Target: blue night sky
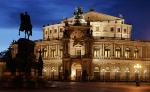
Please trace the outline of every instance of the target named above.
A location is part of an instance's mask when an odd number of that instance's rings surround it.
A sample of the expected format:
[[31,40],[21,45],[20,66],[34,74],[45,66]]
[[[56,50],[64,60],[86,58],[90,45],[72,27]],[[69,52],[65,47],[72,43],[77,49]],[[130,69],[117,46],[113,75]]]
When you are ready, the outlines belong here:
[[20,13],[26,11],[30,14],[33,27],[33,35],[31,38],[32,40],[41,39],[42,39],[42,26],[45,24],[54,23],[58,23],[62,18],[63,17],[69,17],[73,15],[73,10],[74,12],[75,7],[79,6],[83,7],[83,11],[87,12],[89,8],[93,8],[96,10],[95,11],[117,16],[120,14],[122,14],[126,20],[126,23],[132,24],[133,26],[133,30],[132,37],[133,39],[144,40],[150,40],[150,35],[149,37],[150,31],[150,0],[0,0],[0,32],[1,30],[0,37],[0,51],[6,50],[9,46],[10,42],[12,42],[12,40],[16,40],[20,38],[20,37],[24,37],[24,33],[20,33],[23,35],[19,36],[18,35],[18,31],[20,23]]

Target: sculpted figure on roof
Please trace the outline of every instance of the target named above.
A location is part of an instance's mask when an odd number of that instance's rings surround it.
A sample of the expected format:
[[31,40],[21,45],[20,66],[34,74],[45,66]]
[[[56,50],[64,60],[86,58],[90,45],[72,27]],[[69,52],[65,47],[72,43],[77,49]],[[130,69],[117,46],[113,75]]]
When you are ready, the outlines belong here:
[[75,17],[75,19],[81,19],[82,17],[83,11],[81,7],[77,7],[74,13]]

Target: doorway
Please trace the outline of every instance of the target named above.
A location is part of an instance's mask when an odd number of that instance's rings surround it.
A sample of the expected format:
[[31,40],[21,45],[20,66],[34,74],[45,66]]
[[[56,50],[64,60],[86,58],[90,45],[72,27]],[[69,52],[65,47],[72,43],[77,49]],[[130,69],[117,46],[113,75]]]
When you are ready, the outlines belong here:
[[81,80],[82,74],[82,68],[80,63],[73,63],[71,67],[71,80],[77,80],[77,81]]

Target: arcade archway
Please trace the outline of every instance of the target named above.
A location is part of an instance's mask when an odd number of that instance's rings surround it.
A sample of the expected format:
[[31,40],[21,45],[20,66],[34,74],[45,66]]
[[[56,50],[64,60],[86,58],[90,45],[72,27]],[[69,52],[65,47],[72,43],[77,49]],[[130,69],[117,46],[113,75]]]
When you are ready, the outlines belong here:
[[71,67],[71,80],[81,80],[82,74],[82,67],[80,63],[73,63]]

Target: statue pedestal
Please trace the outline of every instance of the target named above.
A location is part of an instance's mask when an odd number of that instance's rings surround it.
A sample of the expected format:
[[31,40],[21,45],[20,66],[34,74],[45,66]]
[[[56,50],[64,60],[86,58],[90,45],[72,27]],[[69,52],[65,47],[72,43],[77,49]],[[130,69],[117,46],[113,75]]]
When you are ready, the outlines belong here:
[[35,58],[36,58],[34,54],[34,49],[35,43],[32,41],[24,38],[20,38],[17,42],[18,48],[18,52],[15,58],[15,63],[16,69],[20,76],[22,76],[23,73],[23,76],[30,76],[31,72],[31,68],[33,68],[35,62]]

